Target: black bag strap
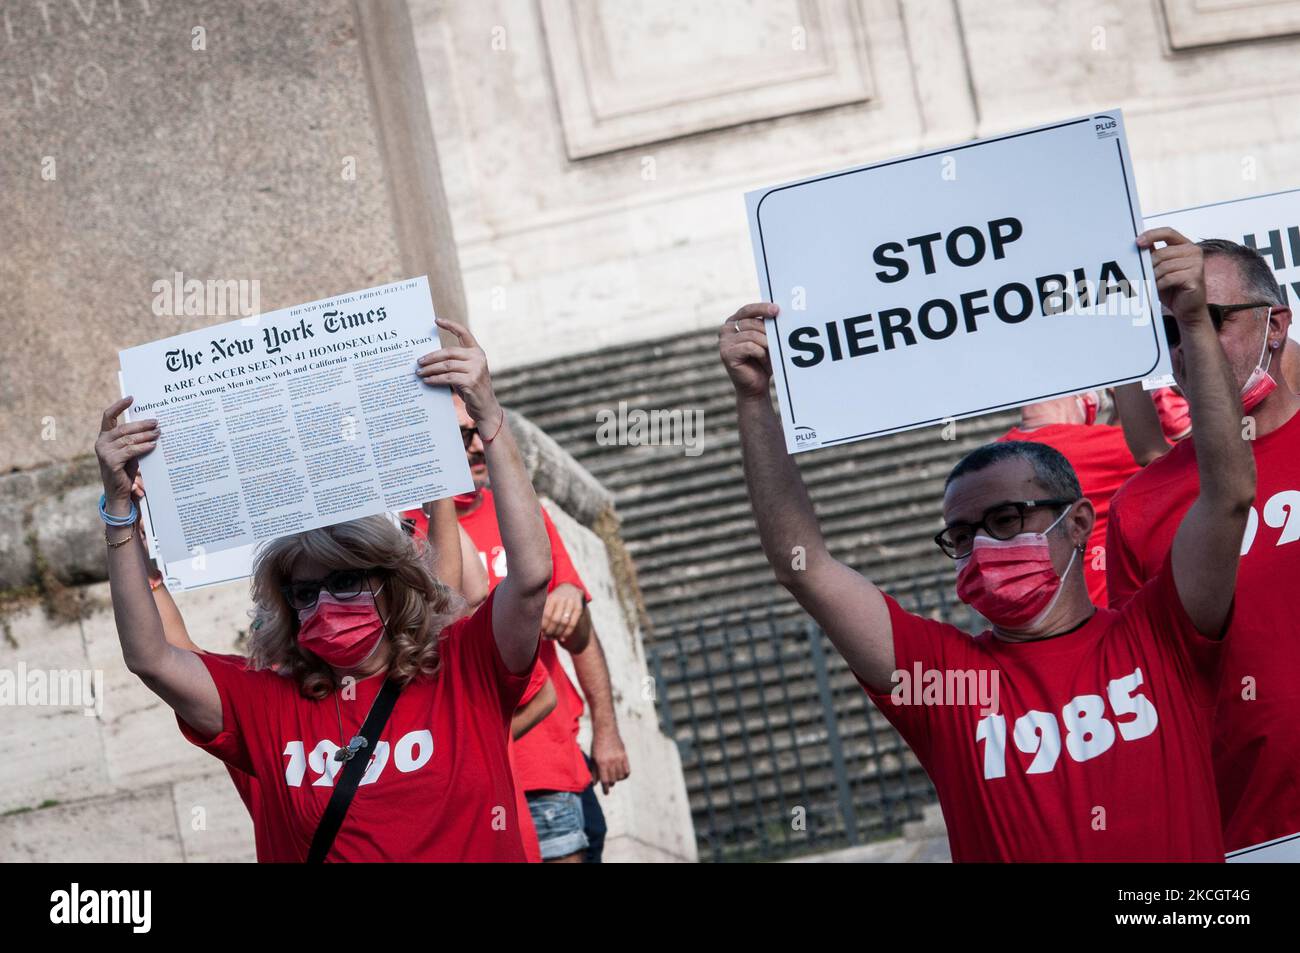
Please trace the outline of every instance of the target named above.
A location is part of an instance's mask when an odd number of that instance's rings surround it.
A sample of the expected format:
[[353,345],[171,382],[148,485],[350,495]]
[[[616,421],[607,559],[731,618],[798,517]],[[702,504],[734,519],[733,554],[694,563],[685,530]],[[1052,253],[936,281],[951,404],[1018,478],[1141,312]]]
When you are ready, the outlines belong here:
[[332,794],[313,837],[306,863],[321,863],[331,848],[374,751],[376,743],[391,713],[402,686],[391,678],[387,678],[376,698],[359,733],[345,749],[340,749],[339,754],[351,751],[338,777]]

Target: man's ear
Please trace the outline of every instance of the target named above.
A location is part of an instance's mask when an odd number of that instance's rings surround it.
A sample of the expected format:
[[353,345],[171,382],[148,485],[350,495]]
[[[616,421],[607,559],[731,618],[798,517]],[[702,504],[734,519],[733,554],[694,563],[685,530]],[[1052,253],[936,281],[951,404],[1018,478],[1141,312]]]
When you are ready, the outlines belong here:
[[1090,501],[1085,497],[1075,504],[1075,508],[1069,519],[1071,527],[1071,537],[1077,547],[1086,547],[1096,521],[1095,509]]
[[1291,309],[1284,305],[1274,305],[1271,310],[1269,318],[1269,337],[1284,342],[1289,332],[1292,319]]

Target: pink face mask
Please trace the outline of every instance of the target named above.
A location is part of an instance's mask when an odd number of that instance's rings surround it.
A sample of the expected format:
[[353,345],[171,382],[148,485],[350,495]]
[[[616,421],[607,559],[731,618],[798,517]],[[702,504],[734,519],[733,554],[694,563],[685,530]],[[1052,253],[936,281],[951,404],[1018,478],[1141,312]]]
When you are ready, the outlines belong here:
[[1263,348],[1256,366],[1241,390],[1241,398],[1244,412],[1250,412],[1277,388],[1277,381],[1267,372],[1265,358],[1268,351],[1268,334],[1271,306],[1265,321],[1265,332]]
[[378,647],[384,632],[384,623],[377,610],[374,594],[366,590],[350,600],[342,601],[322,589],[315,607],[299,611],[300,628],[297,637],[299,646],[314,654],[327,664],[338,669],[353,669],[369,658]]
[[971,554],[958,560],[957,596],[999,628],[1009,631],[1030,631],[1041,623],[1054,607],[1061,594],[1063,580],[1073,566],[1078,550],[1073,553],[1063,576],[1057,576],[1052,563],[1047,535],[1071,510],[1067,510],[1042,533],[1021,533],[1005,541],[982,535],[975,536]]
[[1187,400],[1178,394],[1171,388],[1160,388],[1151,393],[1164,436],[1170,441],[1177,441],[1187,436],[1191,429],[1191,421]]

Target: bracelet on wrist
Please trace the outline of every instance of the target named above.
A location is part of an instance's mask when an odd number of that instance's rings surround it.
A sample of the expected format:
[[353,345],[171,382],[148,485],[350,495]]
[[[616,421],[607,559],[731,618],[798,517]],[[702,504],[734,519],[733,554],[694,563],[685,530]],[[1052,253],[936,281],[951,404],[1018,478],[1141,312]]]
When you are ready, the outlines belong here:
[[491,437],[483,437],[482,439],[485,447],[491,444],[499,435],[505,424],[505,419],[504,410],[502,407],[501,412],[501,419],[495,431]]
[[115,549],[132,541],[135,537],[134,530],[127,536],[120,540],[113,540],[109,539],[106,532],[105,539],[109,549]]
[[101,494],[98,506],[99,514],[103,522],[109,526],[118,527],[130,526],[136,523],[139,518],[139,511],[134,500],[130,500],[130,512],[128,516],[122,517],[109,514],[106,509],[107,499],[106,494]]

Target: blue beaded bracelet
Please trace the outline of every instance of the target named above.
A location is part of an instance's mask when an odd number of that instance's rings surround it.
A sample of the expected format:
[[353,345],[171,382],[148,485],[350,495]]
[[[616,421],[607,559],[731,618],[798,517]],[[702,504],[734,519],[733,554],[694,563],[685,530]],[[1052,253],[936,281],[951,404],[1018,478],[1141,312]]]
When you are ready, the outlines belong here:
[[129,516],[119,517],[108,514],[106,510],[106,494],[101,494],[98,507],[100,516],[104,523],[110,526],[117,527],[131,526],[139,519],[139,512],[134,501],[131,499],[131,510]]

